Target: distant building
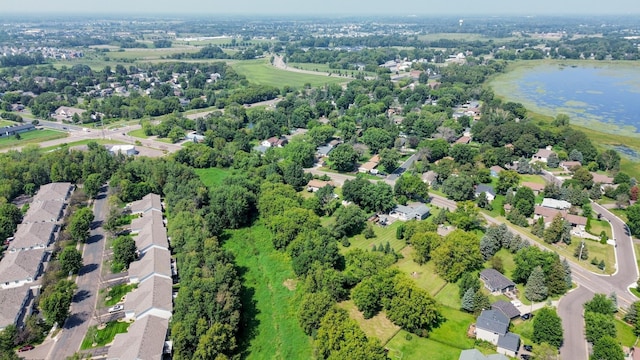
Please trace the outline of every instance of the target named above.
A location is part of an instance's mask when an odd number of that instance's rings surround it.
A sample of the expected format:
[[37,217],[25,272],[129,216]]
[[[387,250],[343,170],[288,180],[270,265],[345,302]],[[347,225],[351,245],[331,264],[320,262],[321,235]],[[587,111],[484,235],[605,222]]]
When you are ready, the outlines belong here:
[[1,127],[0,130],[0,138],[11,137],[9,136],[14,136],[17,134],[26,132],[31,131],[36,129],[34,125],[30,124],[20,124],[22,125],[9,126]]
[[508,360],[508,358],[501,354],[496,354],[486,355],[482,354],[479,350],[475,349],[470,349],[468,350],[462,350],[458,360]]
[[496,165],[490,168],[490,173],[492,177],[498,177],[500,172],[505,171],[505,169],[500,166]]
[[475,189],[475,193],[474,193],[476,198],[482,193],[484,192],[488,201],[492,201],[495,199],[496,195],[494,188],[491,186],[483,184],[478,184]]
[[109,150],[111,154],[116,154],[121,153],[128,156],[139,154],[134,145],[113,145]]
[[551,146],[549,146],[543,149],[539,149],[532,157],[533,162],[537,161],[547,163],[549,156],[554,153],[552,150]]
[[544,207],[556,209],[561,210],[566,210],[571,208],[571,203],[568,202],[563,200],[559,200],[551,198],[544,198],[542,203],[541,206]]

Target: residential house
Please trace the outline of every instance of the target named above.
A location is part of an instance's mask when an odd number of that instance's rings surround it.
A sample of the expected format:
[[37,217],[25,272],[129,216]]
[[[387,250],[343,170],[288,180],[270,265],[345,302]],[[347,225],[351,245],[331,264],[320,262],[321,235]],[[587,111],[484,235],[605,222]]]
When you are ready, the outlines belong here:
[[494,345],[497,345],[500,337],[505,335],[508,331],[510,321],[500,310],[483,310],[476,321],[476,339],[483,340],[489,342]]
[[497,295],[502,294],[516,290],[516,284],[495,269],[485,269],[480,272],[480,278],[483,282],[485,287],[493,294]]
[[605,175],[596,173],[595,172],[591,172],[593,179],[592,179],[594,184],[600,184],[601,186],[601,190],[604,191],[606,187],[613,186],[614,184],[614,179]]
[[510,321],[500,310],[483,310],[481,314],[477,319],[476,324],[476,339],[487,341],[497,346],[496,352],[512,357],[516,357],[520,346],[520,339],[519,335],[512,333],[508,331]]
[[463,136],[459,138],[453,143],[456,144],[467,144],[471,141],[471,137],[469,136]]
[[33,202],[52,201],[66,201],[70,196],[72,192],[73,188],[71,183],[48,183],[50,184],[43,185],[39,188],[38,192],[34,197]]
[[289,141],[285,138],[271,137],[261,142],[261,145],[267,147],[277,147],[281,148],[285,146],[288,142]]
[[526,187],[530,189],[534,192],[535,195],[539,195],[540,193],[544,191],[545,186],[546,185],[533,182],[523,182],[520,184],[522,187]]
[[333,150],[333,146],[329,145],[323,145],[325,146],[320,146],[317,148],[316,155],[320,158],[329,156],[330,152]]
[[485,184],[478,184],[475,189],[475,197],[477,198],[480,194],[484,192],[488,201],[492,201],[495,199],[496,195],[495,191],[493,187]]
[[39,202],[34,202],[30,205],[29,209],[23,218],[22,224],[27,224],[37,222],[50,222],[55,223],[63,217],[63,211],[65,207],[65,203],[61,201],[37,201]]
[[532,157],[532,162],[536,162],[537,161],[546,163],[547,162],[549,157],[553,153],[551,146],[547,146],[547,147],[543,149],[539,149]]
[[189,132],[191,133],[186,134],[185,138],[196,143],[198,143],[202,142],[207,138],[203,135],[200,135],[194,132]]
[[19,327],[23,323],[24,319],[28,314],[26,308],[33,296],[32,292],[29,285],[26,285],[18,287],[8,288],[0,290],[0,332],[9,325],[16,325]]
[[520,337],[518,334],[507,332],[505,335],[498,338],[497,347],[496,351],[501,354],[511,357],[516,357],[520,347]]
[[157,276],[172,279],[171,256],[169,250],[157,248],[152,248],[141,255],[139,259],[131,263],[128,271],[130,283],[141,283],[155,276]]
[[434,171],[431,170],[424,173],[423,173],[421,177],[423,182],[424,182],[430,186],[436,181],[437,177],[437,173]]
[[129,206],[132,214],[141,214],[146,213],[150,211],[156,211],[162,213],[162,204],[161,200],[160,195],[150,193],[145,196],[140,200],[132,202]]
[[378,163],[376,162],[369,161],[359,166],[358,171],[361,173],[377,173],[377,170],[375,169],[378,165]]
[[390,213],[389,215],[397,218],[402,221],[414,220],[423,220],[427,218],[430,213],[430,209],[426,205],[422,203],[417,204],[412,206],[406,206],[398,204]]
[[167,344],[166,340],[169,323],[168,319],[155,316],[146,316],[130,325],[126,333],[117,334],[114,339],[112,344],[109,348],[107,356],[107,360],[141,360],[162,359],[164,354],[167,353]]
[[566,171],[573,171],[574,169],[579,167],[582,166],[581,162],[577,161],[563,161],[558,165]]
[[507,318],[512,319],[521,315],[520,311],[513,303],[502,300],[499,300],[490,305],[493,310],[498,310],[502,312]]
[[138,252],[142,254],[153,248],[168,249],[169,245],[166,230],[163,223],[158,221],[151,221],[146,224],[138,233],[134,238]]
[[315,192],[324,187],[328,185],[335,186],[333,182],[314,179],[311,179],[307,185],[307,191],[311,192]]
[[126,296],[124,306],[125,318],[139,320],[146,316],[153,315],[165,319],[170,319],[172,315],[173,303],[172,290],[173,280],[158,276],[154,276],[143,282],[139,286]]
[[0,262],[0,288],[5,289],[18,287],[34,281],[38,278],[42,271],[42,264],[47,254],[43,248],[20,251],[7,251]]
[[137,234],[150,223],[164,223],[164,219],[161,213],[156,211],[152,211],[147,213],[142,214],[138,217],[133,219],[130,226],[130,234]]
[[0,127],[0,138],[3,138],[13,136],[17,134],[26,132],[31,131],[36,129],[34,125],[30,124],[19,124],[21,125],[10,126]]
[[505,169],[500,166],[497,165],[490,167],[490,171],[491,177],[498,177],[500,172],[505,171]]
[[508,360],[508,358],[501,354],[496,354],[486,355],[482,354],[479,350],[475,349],[470,349],[468,350],[462,350],[458,360]]
[[46,248],[54,241],[55,233],[58,227],[57,224],[49,222],[33,222],[35,223],[19,224],[15,233],[14,238],[9,245],[8,249],[9,251],[16,250],[24,250],[36,248]]
[[81,116],[86,110],[71,107],[61,106],[54,111],[53,117],[59,120],[69,120],[75,115]]
[[587,222],[587,218],[585,217],[568,213],[566,210],[559,210],[548,207],[539,206],[535,206],[534,211],[534,220],[537,220],[539,218],[543,218],[546,226],[551,223],[555,217],[559,215],[565,220],[572,226],[574,231],[580,232],[584,232],[586,227]]
[[544,198],[542,203],[541,206],[560,210],[566,210],[571,208],[571,203],[568,202],[563,200],[559,200],[551,198]]
[[120,153],[125,155],[128,156],[136,155],[139,153],[137,149],[136,150],[135,145],[114,145],[109,148],[109,150],[110,154],[115,155]]

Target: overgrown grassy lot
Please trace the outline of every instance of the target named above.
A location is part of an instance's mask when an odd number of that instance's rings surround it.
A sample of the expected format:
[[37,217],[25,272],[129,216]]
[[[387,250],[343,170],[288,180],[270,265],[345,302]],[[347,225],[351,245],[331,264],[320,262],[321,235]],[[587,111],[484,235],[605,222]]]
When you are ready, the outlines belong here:
[[317,75],[300,73],[278,69],[269,64],[267,59],[259,59],[255,60],[239,61],[232,64],[232,67],[240,74],[246,76],[249,81],[257,84],[274,86],[280,88],[284,86],[290,86],[299,88],[309,84],[313,87],[322,86],[328,84],[349,82],[349,78],[334,76]]
[[195,169],[196,174],[200,177],[201,181],[208,187],[211,188],[220,185],[225,178],[231,174],[231,169],[213,168],[208,168],[206,169]]
[[312,359],[312,347],[311,338],[306,336],[298,325],[296,313],[299,309],[300,301],[295,295],[295,276],[292,270],[289,256],[274,249],[272,244],[270,231],[260,223],[248,228],[228,232],[224,247],[235,255],[237,265],[240,269],[244,288],[242,293],[243,313],[243,325],[241,326],[239,344],[242,354],[248,359]]
[[0,139],[0,148],[7,148],[16,146],[20,146],[32,143],[37,143],[66,137],[69,135],[63,132],[51,130],[35,130],[19,134],[21,135],[19,140],[14,136],[9,137]]

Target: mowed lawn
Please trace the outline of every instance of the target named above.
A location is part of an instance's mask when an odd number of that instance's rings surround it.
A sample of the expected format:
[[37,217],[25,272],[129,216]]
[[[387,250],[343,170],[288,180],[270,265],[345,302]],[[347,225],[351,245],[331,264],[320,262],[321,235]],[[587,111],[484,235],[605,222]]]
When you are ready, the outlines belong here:
[[[375,244],[376,247],[387,245],[385,244],[389,241],[390,246],[394,251],[399,252],[407,246],[406,241],[396,239],[396,231],[402,222],[397,221],[392,224],[384,227],[376,224],[373,225],[374,232],[376,235],[374,238],[366,239],[362,233],[349,239],[351,245],[347,248],[345,248],[340,245],[342,252],[346,252],[350,249],[354,248],[358,248],[366,250],[371,250]],[[330,223],[328,220],[326,224]]]
[[0,138],[0,148],[5,148],[25,145],[31,143],[37,143],[67,137],[68,135],[67,133],[58,131],[50,130],[36,130],[32,131],[26,132],[20,134],[20,140],[16,139],[14,135],[7,138]]
[[365,319],[362,313],[357,308],[351,299],[350,300],[339,303],[338,306],[348,311],[350,317],[356,321],[368,337],[379,339],[383,345],[386,343],[400,331],[400,327],[392,323],[386,316],[384,311],[369,319]]
[[208,168],[204,169],[195,169],[196,174],[197,174],[205,185],[210,188],[220,185],[225,178],[231,174],[231,172],[229,169],[215,168]]
[[349,79],[336,76],[317,75],[300,73],[278,69],[269,64],[267,59],[240,61],[232,64],[232,67],[240,74],[245,76],[249,82],[261,85],[267,85],[280,88],[284,86],[298,87],[299,88],[309,84],[313,87],[323,86],[327,84],[344,83],[349,81]]
[[271,233],[263,225],[259,224],[248,228],[228,232],[229,239],[225,241],[224,247],[235,255],[237,265],[240,269],[244,289],[242,296],[244,324],[240,331],[239,346],[244,358],[249,360],[260,359],[312,359],[312,345],[311,338],[305,335],[299,326],[296,315],[300,305],[300,300],[295,294],[293,287],[295,276],[291,268],[291,260],[287,254],[274,250],[271,241]]

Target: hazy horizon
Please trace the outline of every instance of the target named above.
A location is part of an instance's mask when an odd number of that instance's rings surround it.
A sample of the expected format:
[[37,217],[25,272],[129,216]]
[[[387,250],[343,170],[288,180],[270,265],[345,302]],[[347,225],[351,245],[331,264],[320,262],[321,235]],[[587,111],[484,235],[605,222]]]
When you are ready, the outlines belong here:
[[582,0],[541,0],[525,3],[501,0],[487,0],[483,2],[468,0],[460,0],[454,4],[443,2],[429,4],[419,0],[406,0],[398,4],[383,0],[353,1],[326,0],[316,6],[296,0],[276,0],[269,2],[257,0],[247,0],[236,2],[208,2],[200,0],[183,0],[178,2],[142,0],[134,1],[116,0],[95,3],[84,0],[25,0],[18,2],[0,2],[0,14],[42,15],[94,15],[98,14],[109,15],[227,15],[283,15],[345,16],[362,15],[453,15],[468,16],[505,15],[516,16],[539,15],[577,16],[584,15],[631,15],[640,13],[640,6],[636,0],[615,0],[595,3]]

